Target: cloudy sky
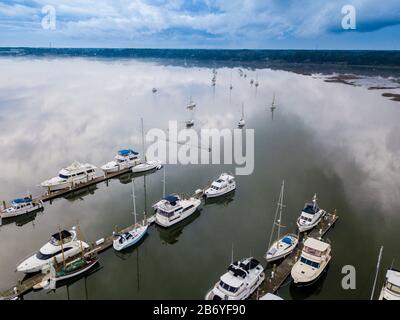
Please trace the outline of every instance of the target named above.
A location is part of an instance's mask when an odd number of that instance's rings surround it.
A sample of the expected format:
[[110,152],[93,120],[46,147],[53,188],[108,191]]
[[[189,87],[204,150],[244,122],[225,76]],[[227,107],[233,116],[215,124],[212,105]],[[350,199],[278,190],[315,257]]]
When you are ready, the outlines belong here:
[[[0,5],[0,46],[49,46],[50,41],[53,47],[131,47],[196,48],[287,48],[352,49],[400,49],[400,0],[394,0],[259,0],[23,0],[19,1],[1,0]],[[346,5],[354,5],[356,16],[356,30],[346,30],[342,29],[342,8]],[[56,15],[55,29],[43,28],[42,22],[48,12],[43,9],[50,5],[54,7]]]

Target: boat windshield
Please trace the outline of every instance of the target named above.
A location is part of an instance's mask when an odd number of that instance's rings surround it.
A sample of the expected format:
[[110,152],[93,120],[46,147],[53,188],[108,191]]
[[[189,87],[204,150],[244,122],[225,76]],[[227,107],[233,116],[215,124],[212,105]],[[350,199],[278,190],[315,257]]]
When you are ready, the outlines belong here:
[[173,216],[174,215],[174,211],[169,212],[162,210],[159,209],[157,213],[168,218]]
[[400,287],[393,284],[389,282],[388,283],[387,287],[388,289],[389,290],[396,294],[400,294]]
[[301,257],[300,260],[301,262],[310,266],[314,268],[317,268],[317,270],[320,266],[320,264],[316,262],[310,260],[303,257]]
[[236,293],[237,292],[239,288],[237,288],[230,286],[229,285],[222,281],[220,281],[219,285],[221,285],[219,286],[223,288],[223,289],[232,293]]
[[320,256],[324,253],[320,251],[312,248],[310,247],[305,246],[303,249],[304,252],[317,257],[322,257]]
[[69,177],[65,175],[61,174],[59,174],[59,178],[64,179],[68,179]]
[[[50,243],[54,245],[55,246],[59,246],[61,245],[61,241],[60,239],[53,236],[52,236],[50,240]],[[62,243],[64,244],[69,242],[72,241],[72,236],[67,237],[63,238]]]
[[211,188],[215,190],[219,190],[220,188],[215,186],[211,186]]

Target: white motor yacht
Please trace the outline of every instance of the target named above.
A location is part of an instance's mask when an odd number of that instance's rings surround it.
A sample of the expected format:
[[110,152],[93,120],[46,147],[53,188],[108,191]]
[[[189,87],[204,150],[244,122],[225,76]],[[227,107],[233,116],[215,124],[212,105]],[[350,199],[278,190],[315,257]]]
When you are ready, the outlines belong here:
[[23,197],[25,198],[21,198],[13,199],[11,202],[11,206],[7,208],[2,209],[0,212],[0,217],[4,219],[6,218],[10,218],[25,214],[39,210],[43,208],[43,204],[42,201],[35,202],[29,197]]
[[400,300],[400,270],[397,270],[392,268],[387,271],[384,285],[382,288],[379,298],[379,300]]
[[139,154],[139,153],[131,149],[122,149],[124,150],[119,150],[113,161],[109,162],[100,168],[105,172],[108,173],[112,173],[120,171],[134,166],[139,164],[141,161]]
[[205,190],[204,194],[206,198],[209,198],[218,197],[228,193],[236,189],[235,177],[226,173],[222,173],[216,180],[212,182],[211,186],[207,189]]
[[309,230],[315,227],[321,220],[326,213],[326,211],[319,208],[317,202],[316,193],[313,198],[312,203],[306,203],[305,206],[302,211],[300,216],[297,221],[297,226],[300,232],[304,232]]
[[228,272],[221,276],[219,281],[217,282],[212,290],[208,292],[205,298],[207,300],[243,300],[248,298],[260,285],[264,281],[265,277],[263,270],[263,266],[255,258],[249,257],[251,258],[245,258],[239,261],[232,263],[228,268]]
[[78,162],[74,162],[69,166],[60,170],[58,176],[46,181],[42,182],[41,185],[44,188],[49,191],[56,191],[69,188],[72,188],[78,184],[92,180],[96,177],[96,166],[89,164],[82,164]]
[[[296,247],[298,243],[298,236],[293,234],[287,234],[281,237],[281,233],[282,223],[282,213],[284,205],[283,206],[284,186],[284,182],[283,180],[275,214],[274,221],[269,242],[269,248],[267,252],[265,257],[268,262],[272,262],[283,258],[290,254]],[[277,228],[276,237],[276,241],[271,244],[275,232],[275,228]]]
[[23,261],[17,267],[17,271],[27,273],[32,273],[41,271],[43,267],[49,263],[54,262],[54,258],[59,263],[63,260],[78,254],[89,247],[87,243],[77,239],[78,238],[74,227],[73,230],[68,231],[64,230],[57,233],[53,234],[49,242],[42,246],[39,251]]
[[305,242],[302,252],[300,257],[294,265],[291,271],[291,275],[293,279],[295,284],[302,285],[308,285],[316,281],[323,272],[331,259],[331,247],[328,243],[312,238],[308,238]]
[[145,172],[157,169],[158,170],[162,168],[162,164],[160,161],[156,160],[152,160],[136,165],[131,169],[133,173],[138,173]]
[[170,195],[165,197],[160,201],[153,205],[156,211],[156,215],[155,222],[159,225],[163,227],[169,227],[183,220],[193,214],[201,204],[201,200],[196,198],[192,197],[188,199],[182,199],[175,195]]

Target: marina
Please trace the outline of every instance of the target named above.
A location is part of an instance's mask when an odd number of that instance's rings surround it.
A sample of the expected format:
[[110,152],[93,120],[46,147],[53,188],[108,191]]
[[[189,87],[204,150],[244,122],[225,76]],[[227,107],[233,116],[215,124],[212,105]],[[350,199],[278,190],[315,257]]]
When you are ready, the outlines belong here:
[[[89,132],[77,136],[69,132],[55,138],[58,144],[70,135],[74,137],[66,148],[69,159],[86,159],[91,163],[101,163],[103,172],[70,183],[67,188],[50,190],[55,182],[51,178],[45,193],[34,192],[25,201],[44,205],[43,211],[23,225],[3,224],[0,235],[10,247],[0,247],[4,259],[0,263],[2,274],[1,299],[42,299],[49,296],[61,298],[65,288],[37,291],[49,277],[41,273],[20,279],[22,275],[11,272],[19,259],[43,244],[44,238],[61,224],[66,228],[79,223],[90,241],[83,253],[95,252],[101,259],[88,262],[86,271],[96,263],[102,266],[101,270],[88,276],[89,290],[94,298],[175,299],[202,299],[227,267],[227,248],[234,242],[236,257],[253,257],[264,266],[259,288],[251,294],[251,299],[270,300],[276,294],[286,300],[320,297],[364,296],[367,290],[362,287],[359,292],[344,292],[334,284],[340,283],[337,271],[347,261],[346,234],[361,226],[369,231],[358,233],[361,242],[370,236],[373,229],[358,218],[367,209],[364,194],[354,187],[353,183],[341,170],[347,170],[351,159],[338,169],[336,160],[343,154],[331,138],[328,123],[322,123],[314,133],[315,117],[321,110],[308,113],[304,111],[310,102],[306,100],[294,100],[272,81],[283,82],[294,91],[303,82],[310,86],[315,85],[315,79],[264,70],[245,69],[245,73],[232,69],[178,69],[158,65],[152,67],[160,73],[156,92],[152,91],[154,82],[148,84],[143,97],[126,86],[117,96],[124,97],[114,120],[102,125],[103,132],[94,138]],[[221,129],[238,129],[244,137],[248,130],[256,129],[254,173],[247,176],[234,174],[237,164],[208,166],[184,165],[169,165],[166,173],[164,162],[143,159],[138,163],[138,153],[131,149],[121,149],[111,162],[116,148],[138,145],[145,134],[136,127],[139,117],[145,117],[148,127],[164,128],[171,119],[177,119],[180,127],[186,127],[188,119],[193,121],[193,130],[200,130],[202,126],[217,126]],[[324,208],[338,208],[343,224],[326,240],[332,247],[331,269],[318,279],[317,290],[303,295],[289,286],[292,268],[299,259],[306,238],[324,238],[337,222],[338,215],[319,209],[316,196],[304,206],[300,216],[298,208],[316,192],[322,200]],[[7,199],[34,185],[66,162],[64,157],[44,163],[34,160],[39,169],[25,173],[26,181],[20,180],[6,169],[4,177],[11,189],[3,187],[1,196]],[[177,83],[172,87],[175,72],[189,72],[197,73],[198,77],[190,90]],[[91,61],[96,67],[108,72],[119,66]],[[282,195],[277,202],[277,186],[285,177],[285,201]],[[139,105],[149,109],[131,109],[131,96],[135,94]],[[337,84],[323,84],[319,89],[327,95]],[[37,159],[44,147],[38,139],[33,153]],[[281,229],[286,226],[293,231],[297,225],[302,233],[283,233]],[[360,276],[368,284],[369,274],[367,268],[360,270]],[[142,223],[142,213],[150,214],[153,207],[157,212]],[[126,116],[133,110],[137,118],[126,124]],[[133,157],[120,167],[117,162],[126,156]],[[276,229],[267,248],[265,243],[270,231]],[[24,245],[12,246],[16,234]],[[179,148],[193,148],[188,143],[176,142]],[[160,175],[151,174],[164,167],[162,184]],[[154,283],[165,283],[165,288],[155,290]],[[176,97],[166,97],[164,92],[179,92]],[[193,91],[196,101],[188,100],[188,91]],[[77,292],[81,283],[79,279],[71,287]],[[286,245],[286,249],[274,255],[273,250]],[[197,112],[195,122],[192,110],[200,107],[202,112]],[[381,288],[383,283],[381,274],[376,287]],[[177,193],[166,193],[165,181],[168,177],[168,191]],[[132,217],[132,196],[136,200]],[[104,277],[111,270],[115,270],[112,277]],[[118,71],[124,73],[130,62]],[[135,192],[129,188],[135,179]],[[110,142],[103,142],[103,136],[110,137]],[[5,168],[8,161],[0,156]],[[99,106],[103,113],[109,106]],[[164,261],[169,261],[169,268],[164,268]],[[80,169],[76,163],[70,169]],[[237,123],[240,108],[242,117]],[[269,264],[265,259],[270,251]],[[90,112],[88,120],[96,116]],[[191,197],[188,192],[196,189]],[[87,170],[95,170],[91,164]],[[275,96],[279,97],[278,108]],[[81,146],[76,137],[83,141]],[[131,286],[136,281],[141,284]]]
[[[274,266],[269,275],[267,275],[265,280],[260,286],[257,291],[250,298],[257,301],[259,296],[260,297],[265,295],[269,293],[274,295],[285,282],[290,275],[292,268],[295,264],[298,259],[303,248],[303,242],[300,242],[297,248],[280,263],[276,266]],[[306,237],[317,238],[321,238],[332,228],[333,228],[339,217],[334,213],[333,215],[328,213],[325,217]]]

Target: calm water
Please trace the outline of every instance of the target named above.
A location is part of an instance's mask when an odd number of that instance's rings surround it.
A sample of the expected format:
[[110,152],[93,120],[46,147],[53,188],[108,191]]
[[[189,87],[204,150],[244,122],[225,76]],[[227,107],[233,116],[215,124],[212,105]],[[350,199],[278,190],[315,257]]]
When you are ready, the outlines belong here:
[[[312,290],[297,290],[288,284],[278,291],[284,299],[369,299],[379,246],[384,245],[383,269],[389,268],[394,258],[400,264],[398,249],[400,221],[400,123],[400,104],[382,98],[379,92],[333,83],[287,72],[262,69],[247,71],[248,79],[241,78],[236,68],[218,68],[216,90],[211,87],[212,67],[182,67],[129,59],[121,60],[95,60],[87,58],[26,58],[3,57],[0,61],[0,146],[0,199],[8,199],[28,193],[38,193],[40,182],[57,174],[58,170],[76,160],[101,165],[113,158],[117,149],[130,147],[141,150],[140,117],[144,118],[146,130],[153,128],[167,129],[168,120],[178,120],[182,126],[187,115],[185,107],[191,95],[196,102],[195,128],[234,128],[241,115],[241,102],[245,104],[247,128],[255,128],[255,170],[251,176],[237,176],[237,189],[232,199],[202,206],[202,211],[168,230],[152,226],[140,246],[122,254],[109,250],[100,255],[100,270],[54,292],[33,292],[24,297],[29,299],[201,299],[230,263],[232,242],[235,258],[252,255],[263,261],[282,178],[286,183],[284,221],[288,232],[295,231],[295,222],[304,203],[317,192],[320,206],[330,211],[336,208],[341,219],[327,237],[332,244],[333,258],[327,275]],[[115,226],[123,227],[133,222],[130,177],[125,176],[74,195],[56,200],[30,221],[20,221],[0,227],[0,288],[4,289],[14,284],[21,275],[14,272],[16,264],[24,257],[37,250],[60,227],[68,228],[79,222],[85,240],[91,242],[112,232]],[[167,192],[192,192],[223,171],[234,171],[234,165],[168,165],[166,169]],[[135,179],[138,212],[142,212],[162,196],[162,170],[146,177],[146,202],[144,194],[144,177]],[[357,290],[344,291],[341,287],[341,267],[351,264],[357,269]],[[275,91],[278,105],[273,120],[269,109]],[[257,91],[248,82],[257,76],[260,86]],[[231,77],[234,88],[230,97],[229,86]],[[156,95],[151,93],[152,86],[160,89]],[[383,271],[378,283],[379,290],[383,279]]]

